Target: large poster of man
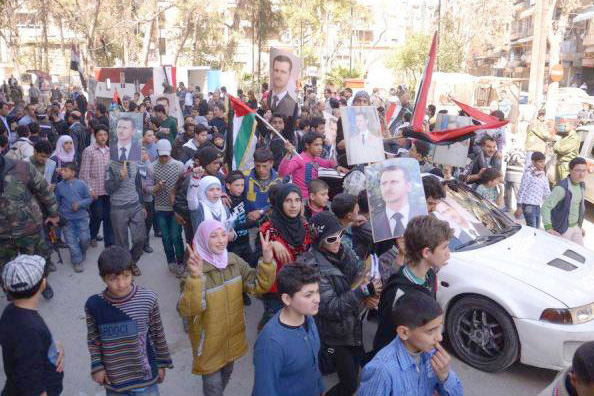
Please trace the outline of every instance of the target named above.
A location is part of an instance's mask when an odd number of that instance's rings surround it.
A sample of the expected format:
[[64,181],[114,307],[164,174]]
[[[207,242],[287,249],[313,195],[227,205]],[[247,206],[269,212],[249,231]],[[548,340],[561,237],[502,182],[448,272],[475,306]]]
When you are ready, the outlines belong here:
[[159,95],[152,95],[152,105],[160,104],[164,106],[168,113],[167,114],[177,120],[178,132],[183,130],[184,120],[183,114],[180,105],[178,98],[175,94],[163,94]]
[[274,114],[281,114],[285,116],[293,116],[297,106],[297,84],[301,71],[301,59],[290,53],[275,48],[271,48],[270,55],[270,87],[271,91],[268,100],[269,107]]
[[141,159],[141,145],[143,129],[143,114],[132,112],[110,112],[110,136],[109,140],[110,154],[110,159],[114,161],[134,161],[139,162]]
[[349,106],[340,108],[346,147],[347,161],[349,165],[354,165],[364,163],[372,163],[382,161],[385,159],[383,140],[377,108],[370,106]]
[[367,166],[365,169],[373,238],[374,242],[378,242],[402,236],[410,219],[420,215],[428,215],[418,161],[411,158],[395,158]]

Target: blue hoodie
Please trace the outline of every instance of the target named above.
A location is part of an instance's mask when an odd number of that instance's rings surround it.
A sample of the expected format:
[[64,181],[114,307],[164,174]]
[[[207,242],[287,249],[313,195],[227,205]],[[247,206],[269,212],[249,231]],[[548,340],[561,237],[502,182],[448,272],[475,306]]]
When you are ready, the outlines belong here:
[[256,177],[255,169],[252,169],[248,172],[246,172],[245,183],[245,190],[246,214],[255,210],[262,210],[266,211],[270,207],[270,203],[268,199],[268,193],[271,186],[278,183],[282,183],[282,180],[274,169],[271,170],[271,178],[263,182]]
[[[69,181],[63,180],[58,183],[56,187],[55,193],[59,209],[60,216],[67,220],[77,220],[89,218],[88,209],[92,201],[89,189],[85,182],[79,179],[74,179]],[[78,202],[80,206],[79,210],[75,212],[72,209],[72,202]]]

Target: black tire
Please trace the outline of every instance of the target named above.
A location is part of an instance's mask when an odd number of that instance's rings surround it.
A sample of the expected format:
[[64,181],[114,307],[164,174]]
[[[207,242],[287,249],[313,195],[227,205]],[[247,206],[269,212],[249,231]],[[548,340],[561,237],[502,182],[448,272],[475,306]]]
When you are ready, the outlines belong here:
[[486,372],[496,372],[504,370],[513,364],[518,358],[520,350],[519,339],[511,317],[497,304],[485,298],[474,296],[467,296],[458,301],[448,310],[446,324],[448,339],[451,346],[460,359],[473,367]]

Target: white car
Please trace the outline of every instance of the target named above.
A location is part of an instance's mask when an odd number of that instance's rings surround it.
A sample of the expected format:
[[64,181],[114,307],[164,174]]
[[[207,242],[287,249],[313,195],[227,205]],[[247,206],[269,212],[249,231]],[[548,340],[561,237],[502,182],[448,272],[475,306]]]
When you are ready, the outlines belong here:
[[437,208],[436,216],[448,221],[456,233],[450,244],[452,254],[448,264],[439,271],[437,298],[445,312],[445,330],[449,343],[457,355],[468,364],[481,370],[491,372],[503,370],[518,360],[527,365],[560,370],[570,365],[574,352],[583,342],[594,340],[594,252],[569,241],[550,235],[544,231],[517,224],[494,206],[466,186],[455,182],[445,182],[447,197]]

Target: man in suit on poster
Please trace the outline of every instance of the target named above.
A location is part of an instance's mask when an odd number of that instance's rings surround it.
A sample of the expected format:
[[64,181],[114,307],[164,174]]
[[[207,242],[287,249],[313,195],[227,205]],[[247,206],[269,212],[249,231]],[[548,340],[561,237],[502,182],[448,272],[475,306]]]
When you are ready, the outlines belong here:
[[293,63],[290,57],[283,55],[278,55],[272,60],[271,81],[272,89],[268,99],[268,103],[270,108],[274,114],[280,114],[289,117],[293,116],[297,105],[296,100],[291,96],[295,93],[289,93],[288,89],[293,67]]
[[110,159],[114,161],[135,161],[139,162],[141,158],[141,151],[140,142],[134,138],[135,129],[136,131],[134,120],[128,117],[122,117],[117,120],[116,133],[117,141],[113,144],[110,143]]

